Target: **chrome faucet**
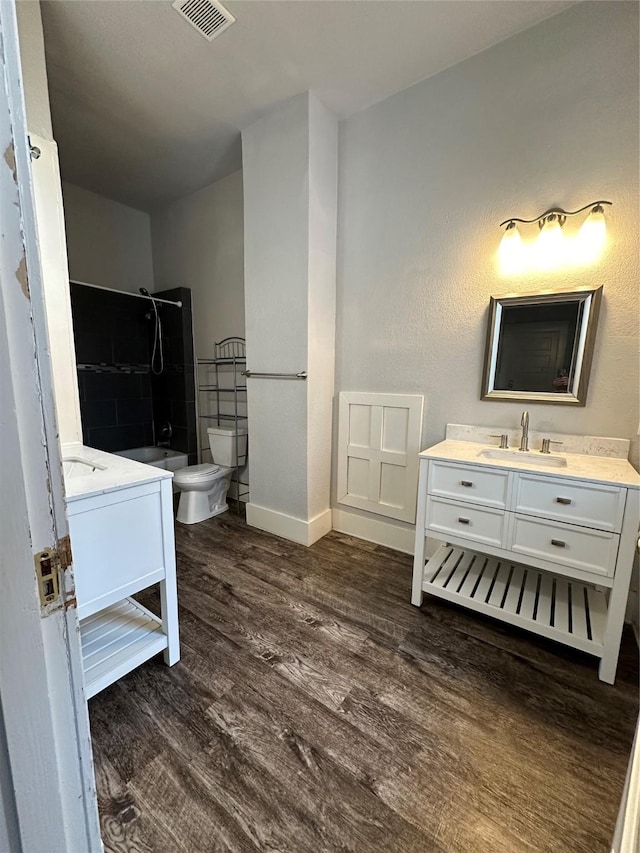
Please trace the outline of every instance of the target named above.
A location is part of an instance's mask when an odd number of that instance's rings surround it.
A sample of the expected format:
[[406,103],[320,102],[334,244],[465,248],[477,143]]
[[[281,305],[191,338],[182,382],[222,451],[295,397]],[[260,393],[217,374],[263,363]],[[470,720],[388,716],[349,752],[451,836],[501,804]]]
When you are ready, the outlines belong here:
[[525,452],[529,451],[528,441],[529,419],[529,415],[528,411],[523,411],[521,419],[522,433],[520,446],[519,450]]

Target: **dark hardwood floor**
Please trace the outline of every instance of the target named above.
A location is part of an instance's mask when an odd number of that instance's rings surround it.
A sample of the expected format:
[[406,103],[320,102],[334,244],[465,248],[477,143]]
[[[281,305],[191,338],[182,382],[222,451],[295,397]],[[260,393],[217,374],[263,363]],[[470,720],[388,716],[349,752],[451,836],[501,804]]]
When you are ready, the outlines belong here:
[[[95,697],[89,704],[103,836],[106,851],[129,851],[330,853],[524,853],[528,851],[596,853],[609,850],[638,709],[638,649],[627,634],[615,688],[598,682],[596,660],[429,598],[420,611],[409,604],[411,557],[333,532],[308,550],[248,527],[232,512],[192,527],[176,525],[182,661],[171,669],[156,658]],[[140,597],[150,607],[158,606],[153,590]]]

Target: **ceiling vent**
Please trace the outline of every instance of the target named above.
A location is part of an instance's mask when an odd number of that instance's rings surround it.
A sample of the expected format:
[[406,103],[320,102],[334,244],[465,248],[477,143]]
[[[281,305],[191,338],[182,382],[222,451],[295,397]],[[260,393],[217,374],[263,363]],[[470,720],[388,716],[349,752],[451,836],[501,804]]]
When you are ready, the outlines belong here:
[[209,41],[211,41],[222,32],[234,23],[236,19],[219,3],[214,0],[175,0],[172,5],[197,31]]

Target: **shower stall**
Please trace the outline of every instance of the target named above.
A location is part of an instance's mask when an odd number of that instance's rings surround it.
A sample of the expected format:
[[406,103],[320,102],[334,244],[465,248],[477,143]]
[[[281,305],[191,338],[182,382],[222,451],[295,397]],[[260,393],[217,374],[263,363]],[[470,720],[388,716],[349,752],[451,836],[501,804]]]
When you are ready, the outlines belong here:
[[159,446],[185,454],[188,465],[197,463],[197,425],[191,295],[189,288],[177,288],[151,294],[143,289],[138,293],[123,292],[79,282],[71,282],[71,302],[84,444],[111,453]]

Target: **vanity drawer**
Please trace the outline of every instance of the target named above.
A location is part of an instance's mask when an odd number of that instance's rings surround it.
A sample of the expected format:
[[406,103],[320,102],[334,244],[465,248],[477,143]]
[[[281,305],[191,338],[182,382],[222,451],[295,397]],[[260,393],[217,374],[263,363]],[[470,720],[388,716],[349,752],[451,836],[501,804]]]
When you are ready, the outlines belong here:
[[549,521],[515,514],[513,523],[511,548],[513,552],[539,558],[594,574],[612,577],[614,573],[619,543],[619,538],[617,534]]
[[625,503],[626,490],[613,486],[575,481],[558,478],[551,478],[519,473],[515,489],[515,512],[542,517],[612,532],[620,532]]
[[428,496],[427,501],[426,524],[426,530],[437,536],[453,536],[484,544],[488,544],[498,547],[504,547],[506,535],[506,513],[497,510],[484,507],[479,507]]
[[462,464],[432,461],[429,466],[429,470],[427,490],[429,495],[460,500],[471,503],[477,503],[485,506],[506,509],[509,493],[510,474],[506,471],[474,467]]

